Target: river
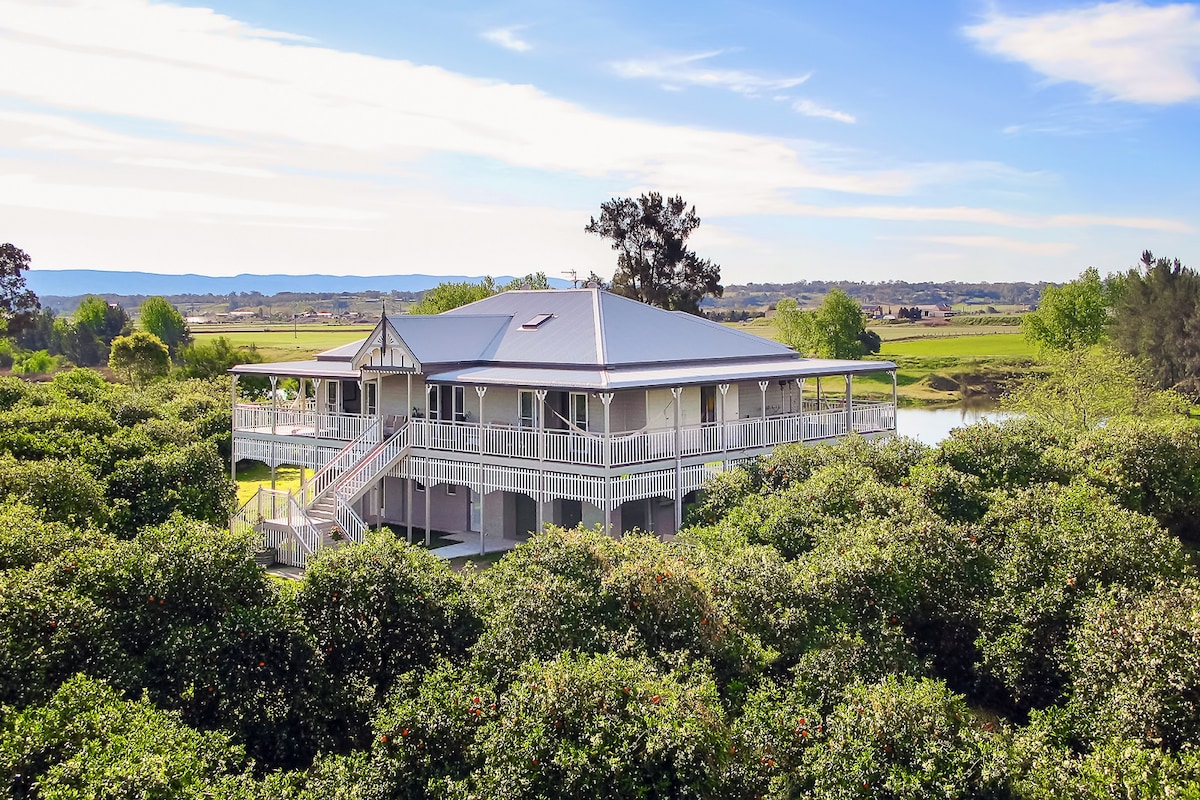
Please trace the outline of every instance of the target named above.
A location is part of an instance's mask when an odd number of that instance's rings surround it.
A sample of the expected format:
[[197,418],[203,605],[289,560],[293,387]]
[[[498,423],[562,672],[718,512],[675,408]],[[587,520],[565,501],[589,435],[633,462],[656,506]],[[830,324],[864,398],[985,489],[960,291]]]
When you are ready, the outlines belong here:
[[993,403],[985,403],[958,404],[954,406],[935,408],[897,408],[897,434],[914,438],[927,445],[936,445],[950,433],[951,429],[966,426],[982,421],[998,421],[1010,416],[1010,412],[999,411]]

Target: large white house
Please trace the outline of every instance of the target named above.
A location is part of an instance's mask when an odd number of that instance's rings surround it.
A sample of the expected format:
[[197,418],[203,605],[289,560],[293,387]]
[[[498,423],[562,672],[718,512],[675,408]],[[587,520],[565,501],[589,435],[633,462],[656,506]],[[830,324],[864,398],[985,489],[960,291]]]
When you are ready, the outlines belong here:
[[[263,490],[235,516],[233,524],[257,528],[286,564],[301,565],[319,547],[341,538],[359,541],[370,523],[388,523],[429,539],[431,529],[464,543],[444,553],[506,549],[546,524],[601,526],[614,533],[636,528],[666,534],[678,530],[686,498],[714,474],[785,443],[826,441],[854,432],[873,436],[895,430],[895,365],[889,362],[807,359],[780,344],[688,314],[661,310],[599,289],[509,291],[436,316],[384,316],[367,339],[326,352],[309,361],[241,365],[233,369],[233,457],[318,470],[297,494]],[[237,378],[246,375],[299,379],[296,401],[240,402]],[[891,399],[866,403],[852,396],[854,375],[890,372]]]

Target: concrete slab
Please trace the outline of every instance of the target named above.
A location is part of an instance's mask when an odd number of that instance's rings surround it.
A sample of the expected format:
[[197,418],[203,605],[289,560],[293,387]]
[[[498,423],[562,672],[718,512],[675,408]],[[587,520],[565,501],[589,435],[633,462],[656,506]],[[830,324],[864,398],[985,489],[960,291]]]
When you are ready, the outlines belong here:
[[[441,547],[430,550],[431,554],[447,560],[463,557],[478,556],[480,551],[478,536],[474,534],[471,539],[458,544]],[[484,549],[486,553],[508,552],[522,543],[514,540],[490,537],[486,537],[484,541]]]

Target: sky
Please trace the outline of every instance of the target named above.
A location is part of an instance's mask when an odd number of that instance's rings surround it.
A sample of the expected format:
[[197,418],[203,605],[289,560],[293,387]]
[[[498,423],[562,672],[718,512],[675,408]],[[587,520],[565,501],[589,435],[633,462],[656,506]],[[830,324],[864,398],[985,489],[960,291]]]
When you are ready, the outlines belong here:
[[702,223],[689,241],[700,255],[721,264],[724,284],[810,280],[1064,281],[1095,265],[1102,273],[1131,267],[1146,248],[1200,267],[1200,3],[929,0],[627,2],[623,0],[472,2],[225,0],[199,5],[131,0],[0,0],[0,238],[29,252],[35,269],[97,269],[226,275],[242,273],[500,275],[613,273],[616,253],[583,228],[606,200],[655,190],[693,203]]

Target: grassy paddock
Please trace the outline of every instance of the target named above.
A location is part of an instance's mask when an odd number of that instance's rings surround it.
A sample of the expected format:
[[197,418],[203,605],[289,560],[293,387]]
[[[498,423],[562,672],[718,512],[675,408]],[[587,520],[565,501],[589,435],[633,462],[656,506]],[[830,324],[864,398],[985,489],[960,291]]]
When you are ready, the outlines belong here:
[[223,335],[233,347],[254,346],[269,361],[303,360],[310,358],[315,354],[365,338],[370,331],[371,327],[327,326],[314,326],[306,328],[302,326],[293,332],[292,328],[268,330],[251,330],[244,328],[228,331],[217,330],[193,332],[194,339],[199,343]]
[[899,341],[888,341],[884,343],[880,354],[881,358],[900,357],[973,359],[1016,358],[1034,359],[1038,354],[1021,333],[1011,331],[999,333],[973,333],[969,335],[941,336]]

